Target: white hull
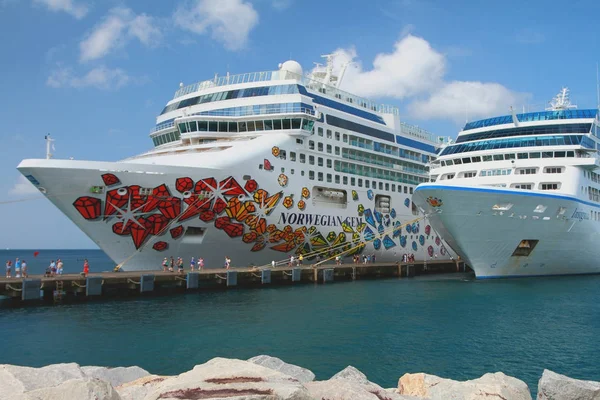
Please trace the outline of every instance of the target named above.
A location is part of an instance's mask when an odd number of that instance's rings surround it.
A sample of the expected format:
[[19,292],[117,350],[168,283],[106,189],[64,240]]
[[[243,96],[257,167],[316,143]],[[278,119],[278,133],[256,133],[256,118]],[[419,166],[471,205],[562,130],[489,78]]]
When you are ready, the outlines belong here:
[[[588,274],[600,273],[600,251],[597,246],[600,240],[600,221],[590,219],[591,211],[597,212],[600,206],[570,196],[529,191],[430,183],[417,186],[412,200],[428,214],[431,225],[445,240],[452,249],[459,254],[474,271],[478,279],[488,278]],[[528,256],[512,256],[521,240],[539,240]],[[512,204],[509,210],[500,210],[508,204]]]
[[[413,215],[408,194],[390,192],[392,213],[382,215],[381,224],[375,219],[373,191],[357,190],[356,200],[351,194],[352,188],[310,180],[297,172],[293,175],[286,175],[289,183],[282,186],[279,177],[283,166],[289,172],[294,165],[287,161],[274,159],[271,153],[272,138],[264,140],[264,145],[246,149],[247,158],[229,166],[206,167],[201,165],[196,167],[134,162],[102,162],[59,160],[24,160],[17,168],[32,180],[49,199],[88,236],[118,265],[122,264],[124,270],[151,270],[160,268],[163,257],[182,257],[187,268],[192,257],[204,259],[207,268],[222,268],[226,256],[231,257],[233,266],[268,265],[273,261],[281,262],[293,255],[308,254],[307,258],[319,251],[322,259],[336,254],[331,250],[344,251],[366,241],[366,247],[355,250],[360,254],[375,254],[377,261],[399,261],[403,254],[412,254],[419,260],[434,257],[449,257],[439,238],[433,233],[425,235],[430,229],[423,222],[415,225],[419,233],[409,232],[403,227],[399,236],[392,233],[393,225],[414,220],[419,217]],[[176,184],[180,178],[191,178],[195,189],[199,181],[212,178],[222,186],[232,179],[239,184],[235,195],[228,195],[226,189],[208,195],[208,210],[214,212],[214,217],[203,221],[198,213],[187,219],[169,218],[167,227],[163,231],[147,234],[141,231],[156,229],[151,227],[140,228],[133,222],[125,229],[117,216],[139,208],[134,218],[144,224],[143,219],[155,215],[168,215],[169,210],[150,207],[147,213],[143,207],[152,200],[139,195],[136,200],[132,191],[136,185],[143,188],[156,188],[164,183],[175,203],[182,205],[178,217],[189,207],[184,201],[184,196]],[[313,190],[318,185],[347,190],[348,200],[344,207],[325,207],[315,200]],[[217,197],[224,199],[229,207],[236,197],[242,204],[249,200],[255,208],[255,219],[231,216],[228,208],[221,210],[215,209]],[[258,190],[265,190],[269,196],[280,196],[268,213],[261,213],[255,196]],[[73,203],[82,198],[87,199],[93,214],[85,216]],[[126,188],[127,199],[120,203],[107,197],[110,192],[115,193],[120,188]],[[271,158],[275,170],[265,171],[256,167],[265,158]],[[107,186],[100,177],[108,172],[118,178],[119,183]],[[282,135],[277,142],[282,145],[292,146],[296,138]],[[101,194],[90,193],[90,187],[105,185],[105,192]],[[201,235],[187,235],[190,226],[204,231]],[[235,225],[238,231],[228,233],[222,223]],[[246,186],[248,175],[257,183],[257,188]],[[180,235],[174,237],[171,230],[181,226]],[[304,198],[302,188],[309,188],[310,194]],[[285,207],[288,196],[292,201],[290,208]],[[120,211],[111,213],[113,202]],[[304,211],[299,208],[300,200],[305,202]],[[205,157],[210,165],[219,164]],[[253,157],[255,152],[261,152],[260,157]],[[362,205],[364,214],[358,209]]]

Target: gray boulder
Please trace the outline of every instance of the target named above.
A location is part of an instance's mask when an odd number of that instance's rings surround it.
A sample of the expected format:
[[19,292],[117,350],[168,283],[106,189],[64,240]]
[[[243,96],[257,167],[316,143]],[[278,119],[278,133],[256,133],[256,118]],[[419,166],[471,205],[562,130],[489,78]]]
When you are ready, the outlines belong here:
[[137,366],[127,367],[121,367],[111,368],[92,366],[80,367],[83,372],[87,377],[100,379],[110,383],[114,388],[125,383],[150,375],[150,373],[143,369]]
[[195,367],[191,371],[166,379],[155,386],[154,390],[146,396],[144,400],[202,399],[219,399],[228,398],[260,400],[313,400],[304,386],[296,379],[284,373],[246,361],[233,359],[215,358],[206,363]]
[[600,382],[579,380],[562,375],[549,370],[544,370],[541,378],[538,384],[538,391],[537,400],[570,400],[574,399],[581,400],[600,400]]
[[76,379],[80,379],[85,377],[78,364],[74,363],[56,364],[38,368],[24,367],[4,364],[0,366],[0,400],[14,400],[20,394],[30,391],[43,388],[57,386],[69,380]]
[[154,391],[159,384],[170,377],[166,376],[149,375],[138,379],[125,383],[115,388],[121,397],[122,400],[142,400],[150,393]]
[[313,381],[315,377],[314,373],[307,369],[291,364],[286,363],[278,358],[266,355],[260,355],[246,360],[252,363],[281,372],[294,378],[303,383]]
[[352,366],[347,366],[347,367],[330,378],[331,379],[342,379],[362,384],[368,384],[370,383],[366,376],[359,370]]
[[506,375],[500,372],[495,373],[488,373],[477,379],[466,381],[456,381],[422,373],[410,374],[406,374],[401,377],[398,384],[398,393],[413,396],[420,398],[428,398],[432,400],[488,400],[492,398],[511,400],[531,400],[531,395],[528,387],[523,381]]
[[66,381],[56,386],[41,388],[25,393],[23,399],[28,400],[118,400],[122,400],[114,388],[107,382],[98,379],[90,378],[80,378]]

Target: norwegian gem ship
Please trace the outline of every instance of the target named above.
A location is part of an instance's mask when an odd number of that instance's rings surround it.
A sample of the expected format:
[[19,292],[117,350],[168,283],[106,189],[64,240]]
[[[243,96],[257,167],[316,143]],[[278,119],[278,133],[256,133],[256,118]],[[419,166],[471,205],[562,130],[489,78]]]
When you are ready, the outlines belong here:
[[600,273],[598,242],[600,235],[600,178],[599,171],[600,127],[598,109],[579,109],[569,101],[569,89],[563,88],[544,111],[501,116],[467,123],[455,142],[445,147],[431,166],[431,182],[418,185],[412,200],[428,214],[430,223],[453,250],[465,260],[479,278],[514,277]]
[[339,89],[345,67],[337,74],[333,71],[333,58],[330,54],[326,64],[305,75],[299,63],[291,60],[279,65],[279,70],[223,76],[186,86],[181,85],[159,115],[149,135],[155,147],[150,151],[116,162],[63,160],[51,158],[22,160],[18,170],[88,236],[123,270],[158,269],[164,257],[181,257],[186,260],[203,257],[206,267],[222,267],[225,257],[230,257],[233,266],[265,265],[302,255],[306,259],[324,259],[335,256],[374,255],[377,261],[397,261],[406,253],[420,260],[436,256],[449,257],[441,239],[423,221],[416,221],[420,212],[410,199],[418,183],[428,182],[428,165],[440,149],[440,141],[424,130],[400,121],[398,108],[375,103]]

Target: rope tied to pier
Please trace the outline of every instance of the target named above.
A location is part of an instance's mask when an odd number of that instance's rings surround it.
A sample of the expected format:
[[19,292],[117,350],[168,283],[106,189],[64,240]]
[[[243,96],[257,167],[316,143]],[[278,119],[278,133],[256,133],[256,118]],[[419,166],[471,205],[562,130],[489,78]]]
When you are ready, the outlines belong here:
[[88,286],[86,285],[82,285],[74,281],[71,282],[72,286],[75,286],[81,288],[85,288]]
[[175,278],[176,280],[187,281],[187,278],[183,278],[179,276],[175,276]]
[[21,291],[24,289],[20,288],[16,288],[12,286],[13,285],[7,283],[6,285],[6,289],[7,288],[14,291]]
[[227,279],[227,277],[223,277],[217,274],[215,274],[216,277],[220,279],[225,280]]
[[137,285],[140,285],[141,283],[141,281],[137,281],[137,282],[129,278],[128,277],[127,282],[130,283]]

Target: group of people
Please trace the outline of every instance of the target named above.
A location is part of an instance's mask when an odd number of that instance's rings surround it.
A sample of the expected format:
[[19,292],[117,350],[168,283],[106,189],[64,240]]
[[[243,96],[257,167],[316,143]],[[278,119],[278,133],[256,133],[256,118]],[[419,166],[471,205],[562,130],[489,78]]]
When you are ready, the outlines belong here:
[[[402,262],[413,262],[415,261],[415,257],[414,254],[403,254],[402,258]],[[436,257],[437,259],[437,254]]]
[[[303,265],[303,262],[304,258],[302,254],[300,254],[297,258],[292,255],[290,257],[288,263],[288,267],[301,266]],[[272,267],[274,267],[278,264],[274,261],[272,261]]]
[[[15,278],[28,278],[27,264],[25,260],[21,260],[17,257],[14,264],[15,272]],[[12,260],[7,260],[6,265],[6,278],[12,278]]]
[[[57,259],[56,262],[53,259],[46,269],[44,277],[52,277],[58,275],[62,275],[63,273],[63,263],[61,259]],[[84,264],[84,269],[85,267],[85,262]]]
[[[166,256],[162,262],[163,271],[167,272],[174,272],[176,267],[179,273],[184,273],[184,262],[182,257],[178,257],[175,259],[172,255],[169,260]],[[190,267],[191,271],[194,271],[196,267],[198,271],[202,270],[204,267],[204,259],[200,257],[196,260],[193,256],[190,261]]]
[[359,255],[358,254],[353,256],[353,263],[356,264],[360,264],[362,260],[363,265],[364,264],[371,263],[375,263],[376,261],[376,256],[375,254],[365,255],[367,254]]

